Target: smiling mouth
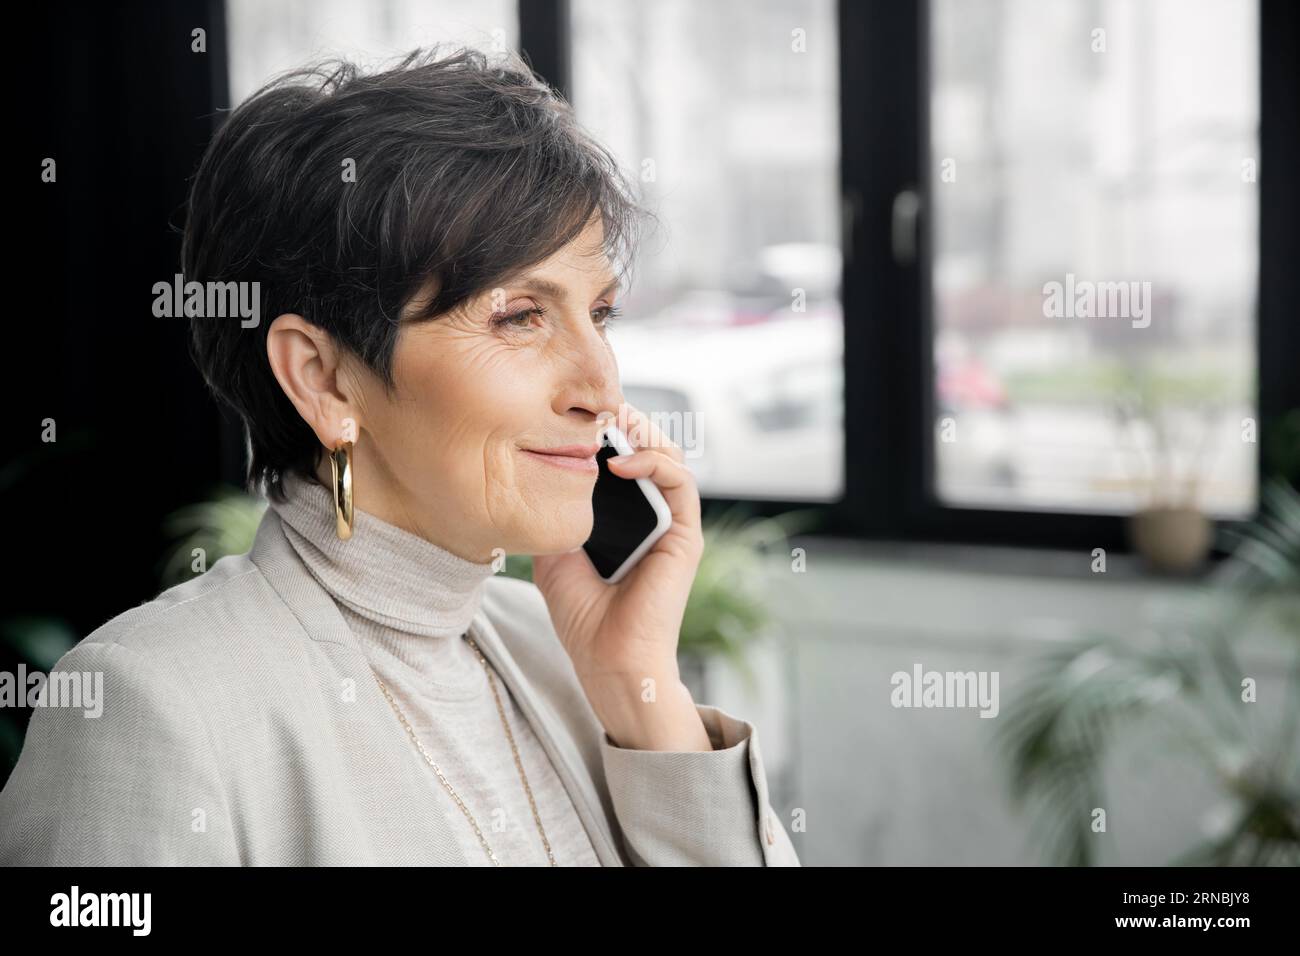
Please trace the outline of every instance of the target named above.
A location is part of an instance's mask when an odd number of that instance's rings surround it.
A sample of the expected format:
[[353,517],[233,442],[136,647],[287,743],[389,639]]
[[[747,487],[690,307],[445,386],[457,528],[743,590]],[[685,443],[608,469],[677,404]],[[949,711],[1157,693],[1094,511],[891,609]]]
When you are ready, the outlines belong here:
[[571,445],[541,450],[523,448],[519,449],[525,456],[559,469],[577,474],[594,475],[598,474],[599,469],[595,456],[599,448],[597,444],[590,445]]

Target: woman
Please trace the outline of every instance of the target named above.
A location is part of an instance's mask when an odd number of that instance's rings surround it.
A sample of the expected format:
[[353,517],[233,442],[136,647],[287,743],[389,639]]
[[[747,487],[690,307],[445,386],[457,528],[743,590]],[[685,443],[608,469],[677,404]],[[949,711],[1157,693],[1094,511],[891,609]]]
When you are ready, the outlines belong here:
[[[680,451],[623,401],[607,335],[639,211],[608,153],[584,137],[567,108],[525,67],[463,50],[447,57],[416,53],[385,73],[299,71],[261,90],[226,118],[193,182],[182,257],[186,281],[249,284],[264,320],[193,317],[193,354],[212,390],[244,419],[250,451],[249,483],[270,502],[251,549],[105,623],[62,658],[55,670],[103,676],[102,716],[63,707],[36,707],[18,766],[0,797],[0,862],[50,864],[799,865],[789,837],[770,805],[754,726],[717,708],[695,703],[679,678],[675,656],[684,607],[702,550],[699,495]],[[673,526],[629,576],[613,587],[599,580],[580,547],[591,531],[596,431],[612,414],[639,450],[610,466],[622,477],[652,479],[672,507]],[[496,574],[503,554],[535,554],[535,585]]]

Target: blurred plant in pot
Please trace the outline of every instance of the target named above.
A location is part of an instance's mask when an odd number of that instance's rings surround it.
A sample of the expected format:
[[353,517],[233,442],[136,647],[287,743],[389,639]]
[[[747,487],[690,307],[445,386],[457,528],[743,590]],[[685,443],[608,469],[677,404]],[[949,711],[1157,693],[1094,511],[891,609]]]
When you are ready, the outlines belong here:
[[[1225,529],[1225,537],[1236,541],[1229,554],[1180,613],[1165,613],[1154,622],[1155,643],[1132,635],[1085,633],[1045,657],[1039,670],[1020,687],[1000,729],[1000,743],[1009,758],[1013,791],[1018,803],[1036,803],[1039,832],[1052,862],[1073,865],[1094,864],[1096,835],[1091,830],[1093,808],[1106,806],[1102,788],[1103,760],[1118,738],[1150,729],[1191,757],[1212,781],[1223,803],[1207,819],[1208,838],[1187,850],[1174,864],[1227,865],[1300,864],[1300,590],[1300,493],[1278,477],[1264,488],[1260,516],[1239,530]],[[1288,662],[1281,689],[1268,694],[1284,708],[1275,726],[1269,725],[1247,696],[1245,679],[1260,676],[1239,660],[1248,636],[1279,640]]]
[[1162,369],[1154,361],[1125,363],[1120,370],[1120,382],[1114,406],[1121,439],[1129,441],[1131,456],[1141,462],[1133,483],[1145,490],[1145,503],[1128,517],[1128,533],[1134,549],[1156,570],[1176,573],[1194,571],[1204,563],[1213,543],[1213,524],[1202,511],[1201,492],[1208,470],[1204,457],[1214,435],[1225,425],[1221,417],[1231,402],[1245,399],[1243,388],[1215,370],[1179,367]]
[[[756,680],[748,652],[753,643],[766,635],[771,621],[767,552],[786,545],[790,536],[812,528],[818,520],[813,510],[793,511],[769,518],[753,517],[744,502],[730,506],[716,515],[705,514],[703,525],[704,549],[684,613],[678,655],[682,679],[697,700],[707,700],[706,659],[716,655],[728,661],[741,676],[748,690],[755,690]],[[509,556],[504,573],[531,581],[531,559],[525,556]]]

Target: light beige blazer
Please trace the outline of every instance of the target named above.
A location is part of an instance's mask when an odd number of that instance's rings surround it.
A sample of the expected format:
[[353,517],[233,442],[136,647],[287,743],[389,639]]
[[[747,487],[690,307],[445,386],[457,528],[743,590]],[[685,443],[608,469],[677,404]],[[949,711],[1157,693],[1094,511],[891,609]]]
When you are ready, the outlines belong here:
[[[373,680],[366,659],[329,595],[317,583],[284,536],[277,513],[268,508],[249,553],[220,559],[206,573],[108,621],[66,653],[53,670],[103,673],[103,714],[89,717],[84,708],[35,707],[19,762],[0,796],[0,863],[51,865],[464,865],[466,861],[420,759]],[[716,750],[699,753],[631,751],[612,746],[586,699],[536,586],[500,575],[490,579],[471,631],[551,757],[603,865],[800,865],[791,839],[770,804],[756,729],[716,707],[697,705]]]

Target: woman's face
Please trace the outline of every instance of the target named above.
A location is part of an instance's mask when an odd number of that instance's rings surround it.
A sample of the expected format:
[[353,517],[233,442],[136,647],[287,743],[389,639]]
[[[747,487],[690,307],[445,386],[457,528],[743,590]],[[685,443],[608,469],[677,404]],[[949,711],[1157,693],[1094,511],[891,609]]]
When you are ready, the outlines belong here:
[[[395,391],[390,399],[375,376],[349,361],[339,367],[355,400],[356,436],[353,455],[354,504],[470,560],[487,562],[498,548],[507,553],[539,554],[566,551],[582,545],[591,532],[595,461],[530,452],[584,444],[594,454],[599,419],[617,414],[622,398],[616,361],[603,324],[615,302],[616,279],[601,248],[603,230],[595,222],[567,247],[451,314],[401,328],[394,359]],[[329,460],[323,460],[321,474],[329,485]]]

